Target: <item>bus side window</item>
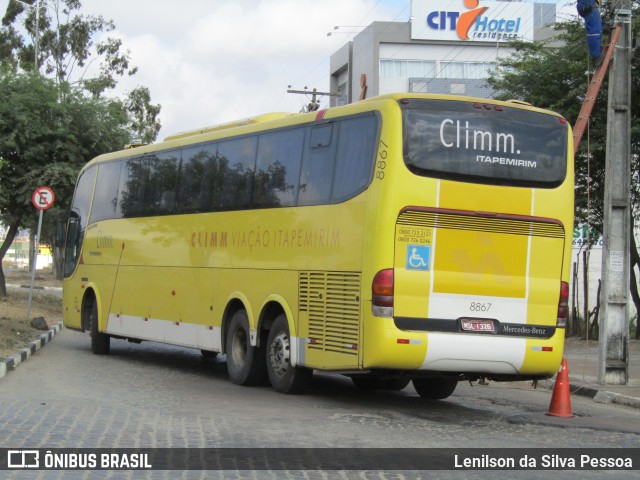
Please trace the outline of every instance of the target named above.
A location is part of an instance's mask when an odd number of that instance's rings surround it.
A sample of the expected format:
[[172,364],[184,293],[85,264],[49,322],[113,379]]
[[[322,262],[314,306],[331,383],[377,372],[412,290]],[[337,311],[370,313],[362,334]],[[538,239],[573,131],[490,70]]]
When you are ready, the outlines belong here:
[[293,206],[297,196],[305,129],[298,128],[273,133],[263,134],[259,136],[258,153],[253,194],[253,207],[261,208],[269,208]]
[[334,177],[332,197],[333,203],[342,202],[362,192],[370,182],[373,174],[374,158],[377,144],[378,128],[377,116],[368,116],[359,118],[347,119],[340,122],[340,127],[337,152],[337,159]]
[[309,145],[309,147],[313,149],[326,147],[330,145],[332,136],[333,128],[334,124],[332,123],[327,124],[319,125],[311,127]]
[[211,204],[211,200],[213,192],[210,187],[212,183],[212,177],[216,175],[215,171],[217,146],[214,144],[205,144],[194,147],[185,149],[182,153],[182,160],[181,169],[179,177],[179,187],[176,201],[177,205],[177,210],[181,213],[193,213],[206,212]]
[[83,172],[78,181],[72,205],[72,210],[79,220],[80,230],[84,231],[88,223],[90,209],[93,193],[97,168],[94,166]]
[[142,158],[130,159],[125,160],[121,174],[119,201],[119,209],[122,216],[127,218],[140,216],[144,215],[144,206],[145,190],[147,185],[149,173],[148,165],[144,162]]
[[101,220],[108,219],[117,218],[117,206],[118,192],[120,181],[121,161],[114,161],[116,162],[104,163],[99,166],[91,214],[90,224]]
[[148,181],[144,196],[144,209],[146,215],[163,215],[175,213],[175,207],[176,191],[178,183],[178,158],[179,152],[174,151],[146,156],[144,161],[148,163],[149,174]]
[[97,168],[94,166],[83,172],[79,178],[72,203],[72,207],[69,222],[67,228],[67,233],[64,266],[64,273],[65,277],[69,277],[75,269],[79,256],[85,229],[88,223],[89,212],[93,193]]
[[221,142],[218,144],[217,161],[217,167],[219,174],[212,178],[212,190],[215,190],[215,195],[212,199],[212,210],[216,211],[225,210],[240,210],[250,208],[255,168],[257,143],[257,136],[253,136]]
[[315,125],[307,129],[306,141],[303,155],[298,198],[298,205],[314,205],[325,204],[330,202],[335,159],[336,146],[337,142],[333,138],[333,131],[338,127],[333,123]]

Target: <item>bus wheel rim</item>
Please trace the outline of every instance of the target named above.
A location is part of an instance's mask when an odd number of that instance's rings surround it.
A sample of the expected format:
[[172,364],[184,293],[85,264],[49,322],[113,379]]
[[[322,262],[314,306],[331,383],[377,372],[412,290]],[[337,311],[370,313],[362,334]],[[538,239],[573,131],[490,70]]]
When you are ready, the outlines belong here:
[[274,338],[274,339],[270,347],[270,361],[273,371],[277,376],[281,377],[285,375],[290,365],[290,346],[288,337],[283,331]]

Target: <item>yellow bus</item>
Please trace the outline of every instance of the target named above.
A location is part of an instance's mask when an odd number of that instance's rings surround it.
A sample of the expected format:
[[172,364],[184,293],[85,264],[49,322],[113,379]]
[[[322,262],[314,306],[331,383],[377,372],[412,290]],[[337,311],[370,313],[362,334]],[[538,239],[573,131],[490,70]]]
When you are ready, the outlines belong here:
[[549,378],[557,372],[563,352],[574,207],[573,161],[570,128],[562,116],[521,103],[442,95],[393,94],[331,109],[303,114],[272,114],[177,135],[159,143],[102,155],[81,170],[65,228],[64,323],[71,329],[90,332],[93,353],[109,354],[111,339],[146,340],[197,348],[206,356],[225,354],[230,381],[242,385],[261,385],[268,378],[275,390],[286,393],[303,391],[316,369],[350,376],[358,387],[400,389],[411,381],[420,396],[437,400],[451,395],[459,380],[513,380]]

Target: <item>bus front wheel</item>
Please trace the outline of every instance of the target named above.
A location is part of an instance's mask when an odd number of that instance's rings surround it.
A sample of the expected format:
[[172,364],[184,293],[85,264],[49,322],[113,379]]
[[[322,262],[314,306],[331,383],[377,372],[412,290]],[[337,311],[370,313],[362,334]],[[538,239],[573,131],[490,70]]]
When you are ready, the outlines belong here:
[[277,392],[291,394],[300,393],[308,387],[312,378],[313,370],[302,367],[294,367],[291,363],[291,341],[286,315],[280,314],[275,320],[269,332],[267,343],[266,356],[267,370],[272,386]]
[[414,378],[412,381],[414,387],[417,392],[422,398],[436,400],[444,399],[450,396],[454,391],[458,383],[457,379],[451,378],[432,378],[427,377],[423,378]]
[[261,384],[265,380],[266,374],[265,361],[264,356],[259,348],[252,346],[250,342],[250,333],[247,313],[243,310],[238,310],[232,317],[227,331],[226,342],[227,370],[231,381],[236,384],[248,386]]
[[110,339],[109,335],[99,332],[98,321],[98,313],[97,302],[93,301],[89,318],[91,335],[91,348],[93,353],[99,355],[105,355],[110,353]]

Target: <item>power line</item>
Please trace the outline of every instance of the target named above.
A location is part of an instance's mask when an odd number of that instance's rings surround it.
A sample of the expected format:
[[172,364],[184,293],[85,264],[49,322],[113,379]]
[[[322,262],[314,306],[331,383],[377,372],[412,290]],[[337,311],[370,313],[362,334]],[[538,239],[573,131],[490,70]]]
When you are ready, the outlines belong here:
[[[297,80],[293,83],[302,83],[304,79],[323,65],[330,61],[330,60],[332,54],[326,57],[321,61],[314,67],[308,71]],[[371,15],[373,11],[377,9],[382,1],[383,0],[378,0],[366,14],[362,18],[360,21],[354,24],[361,25],[365,23],[365,19]],[[402,9],[392,20],[393,22],[404,13],[411,4],[411,0],[407,0],[405,5]],[[327,77],[323,74],[323,78],[309,82],[305,82],[308,84],[316,84],[320,81]],[[281,98],[279,102],[283,99]]]
[[303,113],[315,111],[319,109],[320,105],[317,97],[330,96],[340,96],[336,93],[326,92],[321,92],[314,88],[310,92],[305,85],[304,90],[292,90],[290,84],[287,93],[310,95],[311,93],[312,97],[310,103],[302,109]]
[[[407,1],[405,5],[395,17],[390,21],[388,26],[384,27],[380,32],[383,33],[390,28],[397,19],[404,14],[406,10],[410,7],[412,1]],[[321,65],[329,61],[331,56],[327,57],[319,64],[306,74],[301,77],[299,81],[305,78],[313,71],[314,71]],[[354,56],[360,53],[365,49],[369,47],[364,46],[359,49],[353,52]],[[363,21],[358,22],[358,24],[364,23],[364,19],[370,14],[373,9],[371,9],[369,13],[363,17]],[[317,80],[308,83],[314,84],[321,80]],[[368,27],[364,27],[366,28],[370,27],[370,24]],[[375,5],[377,6],[380,2]],[[361,31],[357,33],[362,33]],[[456,1],[452,0],[450,1]]]

